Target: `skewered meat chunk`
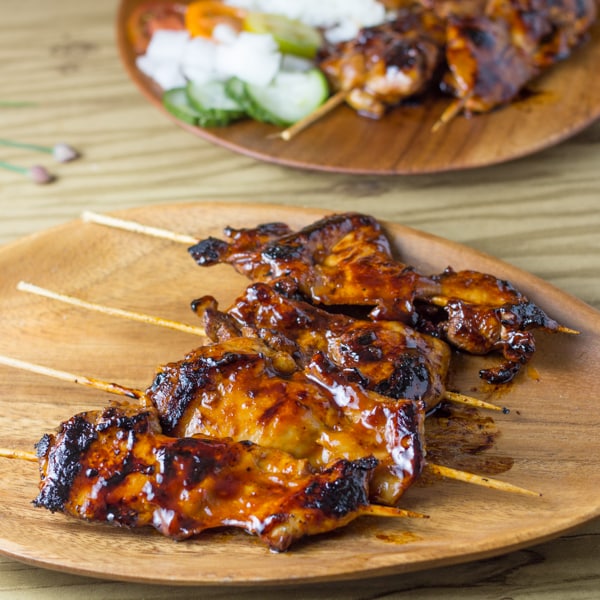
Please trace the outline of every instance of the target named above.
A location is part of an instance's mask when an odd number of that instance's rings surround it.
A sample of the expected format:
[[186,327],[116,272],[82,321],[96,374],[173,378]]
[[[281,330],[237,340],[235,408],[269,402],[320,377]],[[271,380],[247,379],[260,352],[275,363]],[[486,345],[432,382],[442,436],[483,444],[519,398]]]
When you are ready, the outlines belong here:
[[[480,375],[489,382],[498,383],[510,381],[533,354],[536,343],[530,330],[537,329],[554,332],[564,329],[507,282],[490,275],[471,271],[455,271],[450,268],[438,275],[423,275],[414,268],[395,260],[385,234],[375,218],[355,213],[346,213],[326,217],[294,233],[281,225],[258,226],[261,236],[251,229],[225,229],[230,242],[210,238],[200,242],[189,249],[191,256],[202,266],[225,262],[255,281],[268,283],[278,292],[288,296],[299,294],[311,302],[332,307],[364,307],[370,310],[369,317],[373,320],[403,321],[423,332],[443,338],[458,349],[478,355],[501,351],[505,360],[496,368],[481,370]],[[275,233],[264,235],[265,230],[286,232],[279,236]]]
[[497,366],[479,371],[482,378],[491,383],[504,383],[513,379],[523,365],[530,360],[535,351],[535,338],[532,330],[539,329],[552,332],[560,331],[561,327],[540,308],[529,300],[508,282],[487,274],[468,270],[456,272],[449,269],[432,278],[440,284],[440,296],[431,300],[441,303],[438,317],[429,305],[425,311],[428,315],[421,324],[422,329],[441,336],[457,348],[466,349],[469,353],[481,355],[496,351],[502,353],[505,360]]
[[380,118],[387,108],[424,91],[431,83],[433,76],[443,59],[444,28],[442,23],[433,12],[424,10],[417,5],[399,9],[396,20],[381,25],[362,29],[356,39],[338,45],[325,51],[319,66],[327,76],[334,89],[348,91],[347,103],[361,114],[374,118]]
[[[375,118],[380,118],[387,108],[436,86],[458,99],[449,109],[450,116],[462,112],[468,114],[486,112],[514,100],[527,84],[545,69],[568,56],[587,37],[587,33],[597,17],[597,0],[385,0],[386,7],[395,11],[395,21],[362,30],[356,39],[327,49],[320,65],[331,81],[333,88],[349,91],[347,102],[360,113]],[[442,122],[449,120],[444,114]]]
[[451,15],[448,20],[446,36],[446,57],[448,68],[442,87],[462,100],[462,108],[466,113],[485,112],[514,100],[526,84],[543,70],[568,56],[572,50],[582,42],[588,30],[596,18],[597,9],[595,0],[488,0],[484,14]]
[[527,53],[537,68],[545,68],[567,57],[573,49],[581,43],[597,16],[597,0],[488,0],[487,14],[496,19],[505,21],[510,27],[513,43]]
[[423,405],[407,400],[392,400],[367,391],[357,384],[351,384],[322,355],[316,354],[303,370],[281,371],[277,363],[279,354],[256,339],[237,338],[196,349],[181,361],[163,366],[145,396],[157,408],[163,430],[168,435],[183,437],[198,434],[220,438],[228,437],[237,441],[249,440],[262,446],[282,450],[297,458],[305,458],[314,467],[322,468],[334,459],[354,460],[372,455],[379,461],[370,483],[370,496],[373,502],[394,506],[402,494],[421,473],[424,459],[422,440],[424,414]]
[[377,462],[375,458],[364,458],[354,461],[340,460],[319,471],[313,470],[308,463],[277,450],[263,448],[251,443],[204,437],[173,438],[162,434],[154,411],[111,407],[103,411],[78,414],[62,424],[57,434],[45,434],[37,445],[41,476],[40,491],[33,504],[86,520],[105,522],[130,528],[152,526],[164,535],[177,539],[185,539],[209,529],[224,527],[239,528],[260,538],[273,550],[284,551],[297,539],[342,527],[360,515],[368,505],[368,481]]
[[[364,306],[371,310],[370,316],[375,319],[399,320],[410,323],[415,321],[414,299],[438,293],[438,285],[431,279],[417,272],[411,267],[394,260],[389,242],[382,228],[373,217],[357,213],[345,213],[326,217],[296,232],[270,236],[269,240],[256,243],[257,239],[265,240],[266,236],[258,236],[255,230],[226,228],[225,233],[230,242],[209,238],[188,249],[191,255],[201,267],[224,262],[230,264],[239,272],[255,281],[271,283],[279,291],[288,295],[298,292],[315,303],[331,306]],[[257,230],[284,230],[280,225],[260,225]]]
[[397,321],[374,321],[330,313],[303,300],[285,297],[265,283],[250,285],[226,312],[219,311],[217,301],[209,295],[191,303],[210,338],[216,342],[238,336],[257,337],[264,341],[272,348],[289,353],[303,369],[317,352],[321,352],[342,371],[348,379],[382,395],[398,399],[423,400],[428,410],[438,404],[444,392],[450,361],[450,352],[447,345],[435,337],[424,335]]
[[465,113],[482,112],[490,111],[497,106],[512,101],[529,81],[540,72],[523,50],[513,44],[511,31],[506,22],[481,16],[456,19],[450,19],[447,30],[446,54],[449,70],[444,80],[444,88],[463,100],[462,108]]

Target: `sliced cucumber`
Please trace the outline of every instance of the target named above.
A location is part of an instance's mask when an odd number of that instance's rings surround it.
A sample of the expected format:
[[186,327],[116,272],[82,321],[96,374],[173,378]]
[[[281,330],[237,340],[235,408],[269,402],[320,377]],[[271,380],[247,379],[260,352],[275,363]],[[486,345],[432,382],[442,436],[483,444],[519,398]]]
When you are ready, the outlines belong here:
[[243,27],[246,31],[261,34],[269,34],[273,36],[281,52],[285,54],[291,54],[307,58],[314,58],[323,40],[318,30],[297,20],[290,19],[282,15],[256,12],[250,12],[244,20]]
[[296,122],[311,113],[327,99],[329,92],[326,78],[320,70],[314,69],[306,72],[280,72],[269,85],[265,86],[252,85],[235,78],[226,83],[226,91],[229,96],[238,102],[248,115],[256,120],[282,126],[286,126]]
[[199,83],[189,82],[186,89],[187,96],[189,103],[196,111],[199,115],[198,120],[198,125],[206,127],[225,126],[232,122],[245,116],[245,112],[238,102],[225,93],[225,83],[220,81],[212,81],[204,83]]
[[193,108],[189,102],[186,90],[185,88],[175,88],[164,92],[162,99],[163,106],[174,116],[178,119],[193,126],[198,124],[199,113]]

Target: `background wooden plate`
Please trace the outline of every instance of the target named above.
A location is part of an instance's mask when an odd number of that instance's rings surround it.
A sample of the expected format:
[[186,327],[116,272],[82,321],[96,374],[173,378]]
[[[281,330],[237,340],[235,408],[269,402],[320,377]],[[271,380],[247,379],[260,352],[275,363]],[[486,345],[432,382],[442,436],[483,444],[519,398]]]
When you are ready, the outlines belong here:
[[448,99],[431,98],[421,104],[394,109],[383,120],[375,121],[360,117],[347,106],[341,107],[289,142],[268,138],[277,128],[248,120],[224,128],[202,129],[177,121],[161,106],[161,89],[135,67],[135,55],[127,37],[125,24],[133,8],[144,0],[122,0],[117,18],[117,43],[125,69],[144,96],[167,116],[189,132],[234,151],[268,162],[298,168],[342,173],[387,175],[433,173],[491,165],[522,157],[553,145],[575,134],[600,117],[600,79],[597,75],[597,66],[600,62],[600,21],[593,30],[590,41],[575,51],[569,59],[555,66],[530,85],[530,91],[525,98],[492,113],[468,119],[459,117],[434,134],[430,130],[448,104]]
[[[436,273],[449,264],[493,272],[514,282],[564,324],[582,330],[581,336],[539,336],[539,348],[531,367],[501,394],[485,387],[476,375],[484,359],[459,359],[454,366],[454,384],[463,391],[507,405],[511,414],[493,416],[502,435],[488,455],[515,462],[500,478],[542,493],[540,498],[519,496],[441,480],[411,488],[404,498],[403,506],[430,514],[429,520],[360,519],[345,529],[300,543],[285,554],[272,554],[254,538],[239,532],[214,532],[178,544],[151,531],[127,531],[100,524],[88,524],[31,506],[37,491],[38,473],[35,464],[4,460],[0,464],[0,552],[29,563],[58,570],[122,580],[184,584],[258,584],[359,578],[429,568],[494,555],[547,539],[600,514],[600,442],[596,391],[600,386],[600,315],[588,306],[524,272],[462,246],[391,223],[387,228],[400,255],[423,270]],[[150,383],[157,365],[177,359],[201,342],[189,335],[119,320],[16,291],[19,279],[98,302],[194,323],[189,301],[210,292],[225,304],[233,299],[248,282],[225,266],[199,269],[188,256],[184,245],[75,221],[1,249],[0,253],[0,353],[77,373],[143,388]],[[106,394],[0,366],[0,445],[27,450],[45,433],[76,412],[105,405]],[[197,236],[220,235],[224,225],[247,226],[282,219],[297,228],[325,214],[318,211],[260,205],[192,204],[127,210],[119,216]]]

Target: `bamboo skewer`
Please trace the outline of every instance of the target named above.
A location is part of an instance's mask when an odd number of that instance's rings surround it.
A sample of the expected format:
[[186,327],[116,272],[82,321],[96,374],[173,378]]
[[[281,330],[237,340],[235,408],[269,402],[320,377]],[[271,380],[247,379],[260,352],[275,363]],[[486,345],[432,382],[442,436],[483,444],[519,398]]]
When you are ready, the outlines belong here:
[[0,458],[23,460],[30,462],[38,462],[38,456],[33,452],[20,450],[0,447]]
[[362,515],[369,515],[390,518],[388,517],[396,518],[400,517],[407,518],[429,518],[428,515],[421,513],[400,508],[375,504],[370,504],[360,508],[358,512]]
[[204,328],[141,313],[134,312],[90,302],[71,296],[55,292],[45,288],[21,280],[17,285],[18,290],[49,298],[84,309],[116,317],[154,325],[200,336],[206,336]]
[[139,233],[153,237],[165,239],[185,244],[196,244],[198,240],[189,235],[176,233],[171,231],[159,228],[143,225],[134,221],[125,220],[89,211],[84,211],[81,216],[82,220],[87,223],[92,223],[99,224],[114,228]]
[[26,361],[2,355],[0,355],[0,364],[29,372],[39,374],[60,380],[88,387],[113,394],[139,400],[145,398],[144,392],[123,386],[118,384],[84,376],[78,375],[64,371],[51,368]]
[[432,133],[437,132],[442,127],[450,122],[460,114],[464,108],[470,96],[467,96],[462,98],[458,98],[454,100],[448,105],[439,118],[434,124],[431,129]]
[[427,463],[426,468],[429,472],[442,477],[501,491],[536,497],[540,497],[542,494],[528,489],[485,476],[481,476],[467,472],[436,464],[431,463]]
[[[141,313],[136,313],[95,303],[91,303],[72,296],[65,295],[21,280],[17,285],[18,290],[45,297],[82,308],[109,315],[141,322],[157,326],[181,331],[195,335],[206,337],[204,328],[189,325]],[[478,408],[496,411],[509,412],[506,408],[463,394],[445,390],[442,395],[442,399],[461,404]]]
[[509,409],[469,396],[459,393],[446,390],[443,393],[443,398],[454,403],[462,404],[467,406],[506,413],[508,413]]
[[[73,374],[5,356],[0,354],[0,364],[70,382],[118,395],[134,399],[142,403],[147,403],[146,394],[142,391],[97,379]],[[483,477],[470,473],[430,463],[425,466],[430,472],[447,478],[498,490],[536,496],[540,496],[537,493],[487,477]],[[9,454],[18,451],[6,450]],[[20,458],[12,455],[7,458]]]

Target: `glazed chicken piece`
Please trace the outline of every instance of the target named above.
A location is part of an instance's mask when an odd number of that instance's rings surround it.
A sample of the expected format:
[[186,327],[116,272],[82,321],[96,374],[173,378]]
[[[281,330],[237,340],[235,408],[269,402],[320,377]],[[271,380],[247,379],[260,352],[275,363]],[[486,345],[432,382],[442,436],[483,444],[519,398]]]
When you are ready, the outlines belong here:
[[466,114],[489,111],[498,106],[512,101],[529,81],[540,72],[526,52],[513,43],[511,30],[505,21],[492,19],[485,16],[475,17],[453,18],[448,21],[446,55],[449,70],[442,85],[443,89],[450,92],[461,100],[460,109]]
[[348,92],[346,102],[361,114],[373,118],[381,118],[387,107],[394,106],[407,98],[423,93],[430,84],[443,58],[444,27],[442,23],[432,11],[423,10],[418,4],[400,8],[394,21],[377,26],[362,29],[357,38],[324,50],[319,65],[328,78],[334,90],[344,90]]
[[488,0],[487,14],[493,18],[503,20],[510,25],[513,43],[532,57],[533,62],[537,68],[545,68],[569,56],[571,50],[579,45],[585,38],[587,33],[597,16],[597,4],[595,0]]
[[257,536],[276,552],[286,550],[295,540],[341,527],[368,511],[368,482],[377,462],[374,458],[364,458],[354,461],[340,460],[319,471],[314,471],[305,460],[298,460],[281,451],[263,448],[251,443],[197,436],[176,439],[162,434],[155,411],[111,407],[103,411],[78,414],[62,424],[57,434],[45,434],[37,445],[41,477],[39,493],[33,504],[89,521],[103,522],[130,528],[151,526],[164,535],[179,540],[194,536],[206,530],[223,527],[238,528]]
[[290,230],[284,235],[272,235],[267,242],[264,231],[284,231],[281,224],[260,225],[255,229],[224,229],[229,242],[212,238],[205,239],[189,249],[192,258],[202,267],[224,262],[230,264],[238,271],[255,281],[271,283],[280,293],[290,296],[298,292],[314,303],[330,306],[364,306],[373,319],[399,320],[408,323],[415,322],[414,299],[436,294],[440,288],[432,279],[416,272],[414,268],[394,260],[388,239],[380,225],[373,217],[356,213],[345,213],[326,217],[296,232]]
[[[505,359],[497,368],[482,370],[479,374],[490,383],[503,383],[511,380],[531,357],[535,348],[532,328],[553,332],[566,330],[507,282],[488,274],[448,269],[440,275],[427,276],[394,259],[389,243],[381,227],[373,217],[354,213],[346,213],[327,217],[297,232],[288,231],[282,236],[263,236],[263,243],[256,243],[256,233],[251,229],[226,229],[230,242],[209,238],[190,248],[190,253],[198,264],[205,266],[222,262],[231,264],[240,272],[256,281],[267,282],[278,292],[290,297],[298,293],[314,304],[338,307],[366,307],[372,320],[401,320],[425,333],[441,337],[460,350],[480,355],[500,351]],[[279,225],[277,231],[284,231],[286,227]]]
[[485,112],[515,99],[527,83],[545,69],[568,56],[585,38],[587,32],[596,18],[597,8],[595,0],[488,0],[484,14],[464,15],[450,15],[447,28],[446,59],[449,69],[441,86],[460,99],[459,108],[466,113]]
[[591,0],[385,0],[384,4],[398,16],[393,22],[362,31],[356,39],[327,50],[321,67],[328,75],[333,88],[350,91],[347,102],[362,114],[376,118],[382,117],[387,107],[437,86],[457,99],[446,111],[439,122],[446,122],[461,112],[467,114],[488,112],[515,99],[527,84],[545,69],[568,56],[586,37],[597,16],[597,1]]
[[[440,287],[440,295],[429,299],[430,304],[423,308],[421,329],[444,338],[452,345],[477,356],[499,351],[505,360],[495,367],[480,371],[480,377],[493,384],[510,382],[535,353],[535,329],[553,332],[565,331],[576,333],[561,326],[508,282],[487,274],[468,270],[456,272],[449,268],[441,274],[433,277]],[[435,303],[438,309],[436,314]]]
[[273,287],[263,283],[250,285],[226,312],[219,311],[217,302],[211,295],[193,301],[192,307],[200,317],[207,335],[215,342],[242,336],[260,338],[271,348],[287,352],[303,368],[311,361],[315,353],[321,352],[351,381],[387,397],[424,401],[427,409],[431,409],[439,403],[444,393],[450,361],[450,351],[448,345],[434,337],[422,334],[398,321],[371,321],[328,312],[301,299],[289,298],[277,293]]
[[355,460],[373,455],[379,462],[368,485],[371,501],[393,506],[422,471],[424,459],[422,440],[425,407],[419,402],[389,399],[349,382],[324,356],[317,354],[299,371],[291,358],[280,358],[286,354],[274,351],[258,339],[238,337],[198,348],[179,361],[162,366],[144,397],[157,409],[164,434],[181,437],[199,434],[219,438],[228,437],[237,441],[248,440],[263,447],[279,449],[299,459],[306,459],[314,468],[322,468],[335,459]]

